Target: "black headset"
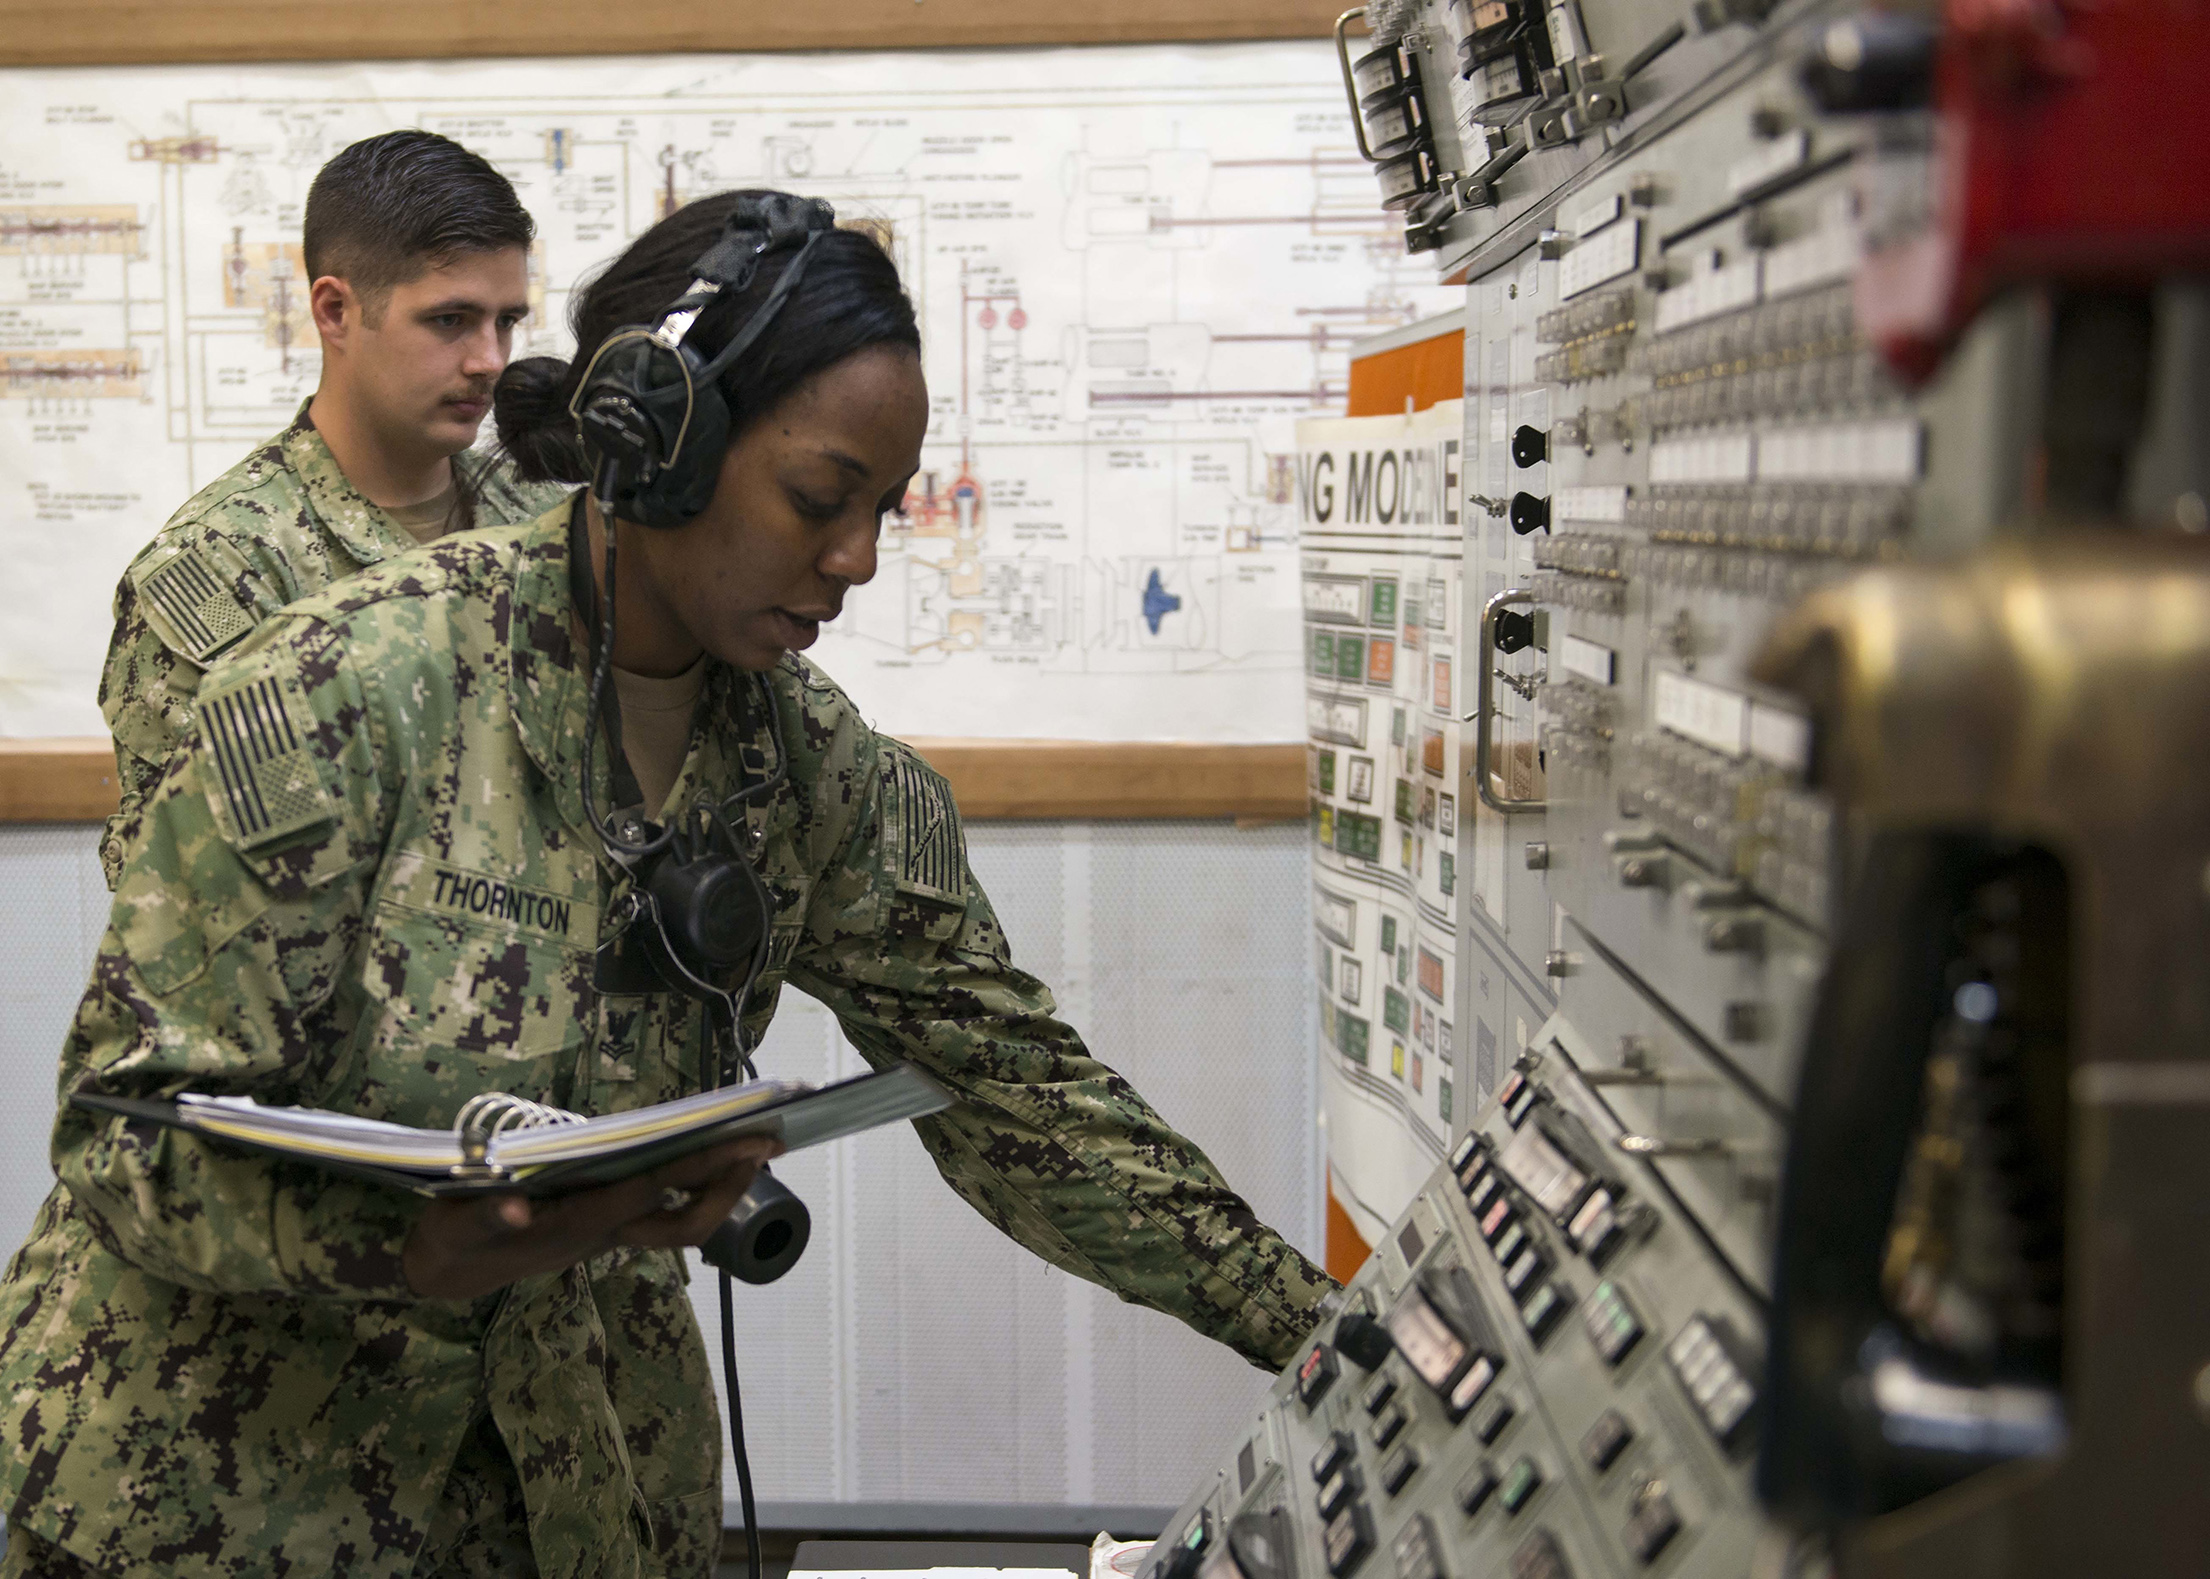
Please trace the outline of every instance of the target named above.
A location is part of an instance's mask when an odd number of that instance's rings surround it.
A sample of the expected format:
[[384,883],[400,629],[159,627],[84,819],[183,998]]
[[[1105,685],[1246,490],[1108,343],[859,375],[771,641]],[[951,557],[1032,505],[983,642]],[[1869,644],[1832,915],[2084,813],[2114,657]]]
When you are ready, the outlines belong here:
[[[743,356],[769,326],[800,282],[816,240],[835,226],[834,210],[824,201],[772,193],[740,197],[714,245],[694,263],[692,285],[651,324],[617,328],[596,349],[571,399],[570,410],[594,472],[594,492],[604,512],[649,527],[678,527],[701,513],[712,496],[730,433],[730,413],[716,379]],[[701,316],[724,291],[741,292],[752,283],[765,255],[797,249],[765,302],[709,361],[685,342]]]

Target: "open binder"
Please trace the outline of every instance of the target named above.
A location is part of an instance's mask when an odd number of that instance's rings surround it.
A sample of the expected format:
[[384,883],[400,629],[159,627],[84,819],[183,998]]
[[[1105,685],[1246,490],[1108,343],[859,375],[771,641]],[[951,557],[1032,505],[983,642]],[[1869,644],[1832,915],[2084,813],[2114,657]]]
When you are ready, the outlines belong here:
[[774,1136],[792,1151],[888,1123],[941,1111],[954,1099],[915,1067],[902,1065],[818,1088],[794,1081],[758,1080],[636,1110],[589,1118],[501,1093],[471,1098],[449,1129],[422,1129],[318,1109],[261,1105],[250,1098],[182,1093],[171,1102],[72,1093],[72,1105],[186,1130],[286,1159],[438,1198],[507,1191],[545,1198],[612,1183],[732,1139],[756,1135]]

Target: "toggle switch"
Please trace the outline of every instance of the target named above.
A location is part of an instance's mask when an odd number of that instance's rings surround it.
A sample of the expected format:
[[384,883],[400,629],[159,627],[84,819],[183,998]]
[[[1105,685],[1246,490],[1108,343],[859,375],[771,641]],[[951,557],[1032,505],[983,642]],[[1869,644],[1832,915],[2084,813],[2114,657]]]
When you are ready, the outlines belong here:
[[1523,491],[1513,494],[1509,512],[1511,525],[1515,534],[1524,536],[1540,530],[1546,533],[1550,530],[1551,506],[1548,498]]

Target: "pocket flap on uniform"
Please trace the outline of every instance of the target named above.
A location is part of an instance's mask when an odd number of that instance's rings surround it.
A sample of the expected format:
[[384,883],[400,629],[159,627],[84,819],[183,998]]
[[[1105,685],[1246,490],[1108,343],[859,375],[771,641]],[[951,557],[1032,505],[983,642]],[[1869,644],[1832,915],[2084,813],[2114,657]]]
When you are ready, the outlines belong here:
[[888,913],[888,930],[893,937],[924,938],[937,943],[949,942],[958,932],[967,914],[964,901],[921,887],[901,882],[896,885]]

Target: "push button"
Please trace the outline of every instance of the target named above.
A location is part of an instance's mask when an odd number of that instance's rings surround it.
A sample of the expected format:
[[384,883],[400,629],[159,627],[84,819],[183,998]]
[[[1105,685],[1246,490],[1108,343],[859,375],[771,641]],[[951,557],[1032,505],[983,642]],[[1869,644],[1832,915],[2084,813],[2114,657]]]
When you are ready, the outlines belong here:
[[1362,1391],[1360,1397],[1361,1404],[1368,1415],[1378,1415],[1381,1410],[1394,1396],[1397,1390],[1397,1383],[1394,1377],[1385,1371],[1376,1375]]
[[1432,1524],[1424,1514],[1416,1514],[1408,1521],[1392,1542],[1392,1552],[1398,1579],[1444,1579],[1439,1547]]
[[1572,1305],[1572,1296],[1556,1282],[1543,1285],[1526,1300],[1522,1314],[1527,1331],[1538,1345],[1545,1342]]
[[1523,1456],[1512,1464],[1502,1478],[1499,1489],[1499,1501],[1508,1513],[1516,1515],[1525,1507],[1542,1485],[1543,1479],[1539,1466],[1529,1457]]
[[1358,1491],[1357,1472],[1354,1466],[1344,1465],[1319,1487],[1315,1497],[1315,1505],[1323,1521],[1332,1519]]
[[1683,1526],[1680,1516],[1663,1482],[1653,1479],[1639,1487],[1629,1504],[1629,1517],[1624,1533],[1627,1546],[1645,1566],[1653,1563]]
[[1757,1394],[1734,1359],[1731,1329],[1720,1318],[1698,1315],[1687,1322],[1666,1348],[1668,1362],[1714,1438],[1725,1448],[1734,1449],[1746,1439]]
[[1590,1194],[1570,1220],[1567,1230],[1574,1243],[1594,1265],[1602,1266],[1624,1241],[1612,1192],[1608,1189],[1599,1188]]
[[1592,1343],[1609,1366],[1617,1367],[1641,1338],[1645,1330],[1636,1313],[1616,1283],[1607,1279],[1596,1286],[1582,1310],[1584,1324]]
[[1617,1409],[1607,1409],[1595,1422],[1581,1440],[1580,1450],[1591,1468],[1599,1474],[1609,1469],[1634,1438],[1633,1428]]
[[1554,1535],[1546,1530],[1538,1530],[1514,1552],[1510,1560],[1511,1579],[1573,1579],[1563,1552]]
[[1406,1414],[1400,1407],[1392,1406],[1375,1420],[1370,1428],[1370,1436],[1377,1449],[1387,1448],[1402,1432],[1407,1422]]
[[1339,1431],[1332,1433],[1324,1440],[1311,1461],[1310,1470],[1315,1483],[1325,1482],[1341,1467],[1354,1457],[1355,1443],[1348,1433]]
[[1469,1517],[1479,1512],[1499,1486],[1499,1479],[1496,1469],[1485,1457],[1474,1468],[1458,1485],[1455,1495],[1459,1506]]
[[1314,1408],[1325,1395],[1339,1374],[1339,1367],[1330,1349],[1325,1344],[1313,1346],[1300,1364],[1297,1375],[1296,1389],[1299,1400],[1307,1410]]
[[1422,1462],[1415,1449],[1408,1443],[1389,1456],[1381,1465],[1379,1477],[1386,1491],[1392,1496],[1400,1492]]
[[1516,1255],[1508,1258],[1499,1253],[1499,1259],[1504,1283],[1516,1299],[1525,1300],[1548,1268],[1548,1262],[1535,1245],[1528,1243],[1521,1246]]
[[1353,1501],[1328,1522],[1322,1536],[1323,1553],[1331,1579],[1343,1579],[1356,1570],[1372,1549],[1373,1537],[1371,1521],[1362,1504]]
[[1452,1422],[1463,1419],[1488,1390],[1498,1374],[1498,1368],[1490,1356],[1479,1356],[1453,1387],[1446,1401],[1446,1407]]
[[1507,1395],[1498,1394],[1474,1416],[1472,1427],[1477,1437],[1484,1445],[1493,1444],[1503,1433],[1515,1416],[1515,1407]]

